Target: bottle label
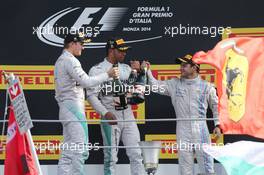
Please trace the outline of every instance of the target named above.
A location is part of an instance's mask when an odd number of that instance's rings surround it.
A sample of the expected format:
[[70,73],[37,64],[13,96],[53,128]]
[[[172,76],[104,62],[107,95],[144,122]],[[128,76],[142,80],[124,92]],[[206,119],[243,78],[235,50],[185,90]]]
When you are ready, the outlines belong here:
[[121,96],[114,96],[113,101],[114,101],[114,105],[116,110],[123,110],[128,108],[127,104],[127,100],[125,96],[125,95]]

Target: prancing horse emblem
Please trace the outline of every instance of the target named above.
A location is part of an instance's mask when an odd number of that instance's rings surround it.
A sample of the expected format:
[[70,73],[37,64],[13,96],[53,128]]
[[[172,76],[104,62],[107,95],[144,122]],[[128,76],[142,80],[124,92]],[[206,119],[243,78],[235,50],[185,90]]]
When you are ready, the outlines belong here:
[[238,53],[232,49],[230,49],[226,51],[226,59],[225,64],[222,71],[223,75],[223,84],[224,84],[226,88],[226,92],[228,100],[227,104],[228,108],[229,116],[233,121],[238,122],[243,116],[245,112],[246,98],[247,81],[248,73],[248,61],[246,57]]

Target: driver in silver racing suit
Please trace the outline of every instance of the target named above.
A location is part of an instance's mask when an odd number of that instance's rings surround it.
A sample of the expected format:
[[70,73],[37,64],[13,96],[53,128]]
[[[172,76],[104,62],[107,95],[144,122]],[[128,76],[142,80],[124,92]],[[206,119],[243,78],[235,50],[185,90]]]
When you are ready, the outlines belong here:
[[[100,92],[100,86],[95,87],[87,89],[87,97],[89,102],[96,111],[100,114],[102,119],[106,119],[111,120],[111,119],[126,120],[133,120],[134,118],[133,112],[130,105],[128,105],[128,108],[123,110],[115,110],[114,103],[113,94],[110,92],[106,92],[106,89],[102,89]],[[125,146],[138,146],[138,142],[140,141],[140,134],[136,122],[118,122],[118,124],[109,122],[109,123],[101,123],[101,129],[103,140],[104,146],[118,146],[121,139]],[[120,74],[120,81],[127,81],[131,72],[131,68],[127,65],[122,63],[126,54],[128,47],[124,43],[123,39],[115,38],[108,41],[106,48],[108,54],[104,61],[95,66],[90,69],[89,75],[93,76],[104,72],[110,68],[113,67],[113,63],[119,62],[118,66]],[[144,174],[144,169],[142,163],[141,149],[125,149],[130,161],[130,165],[131,175],[140,175]],[[104,175],[115,175],[118,149],[114,148],[104,148]],[[113,80],[111,77],[107,82],[104,83],[105,86],[110,85]]]
[[[207,109],[209,105],[213,113],[213,118],[218,118],[218,98],[214,86],[200,78],[198,74],[199,72],[200,66],[192,62],[192,55],[187,55],[183,58],[179,58],[182,63],[181,66],[181,77],[163,81],[159,81],[154,78],[150,70],[148,72],[149,82],[151,86],[159,87],[158,93],[162,95],[170,96],[177,117],[180,118],[190,119],[195,118],[206,118]],[[180,175],[193,175],[194,161],[194,152],[195,152],[200,171],[203,174],[209,175],[214,174],[214,165],[213,158],[207,154],[202,149],[202,144],[210,144],[211,140],[206,121],[197,121],[177,121],[177,127],[176,131],[180,171]],[[215,127],[214,132],[217,136],[217,140],[220,136],[221,132],[219,126],[219,120],[214,120]],[[149,64],[147,61],[145,64]],[[196,147],[198,143],[199,147]]]
[[[114,69],[111,69],[104,73],[93,76],[88,76],[83,70],[80,63],[75,56],[80,56],[83,49],[83,44],[86,40],[83,34],[68,34],[64,41],[64,49],[61,55],[58,59],[55,64],[55,68],[54,72],[55,76],[55,90],[56,94],[55,97],[58,103],[60,109],[59,112],[59,120],[86,120],[84,108],[84,88],[93,86],[98,85],[105,81],[110,77],[118,75],[118,70]],[[88,142],[88,128],[86,122],[62,122],[63,128],[64,144],[62,148],[62,152],[61,157],[59,160],[58,169],[58,175],[84,175],[83,166],[85,161],[88,157],[88,152],[85,146]],[[77,145],[84,146],[81,148],[72,150],[71,148]]]

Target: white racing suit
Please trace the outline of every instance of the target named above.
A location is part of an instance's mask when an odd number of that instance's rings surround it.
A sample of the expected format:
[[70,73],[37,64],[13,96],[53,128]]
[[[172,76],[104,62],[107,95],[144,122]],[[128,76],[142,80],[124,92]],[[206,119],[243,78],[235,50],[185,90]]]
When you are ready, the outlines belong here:
[[[138,146],[138,142],[140,141],[140,134],[136,122],[118,122],[118,125],[110,125],[107,123],[101,123],[101,129],[103,140],[104,146],[118,146],[121,139],[125,146]],[[87,89],[87,97],[89,102],[96,111],[103,117],[107,112],[111,112],[115,115],[117,119],[122,120],[130,120],[135,119],[130,105],[128,105],[128,109],[116,111],[114,105],[113,94],[110,93],[106,94],[104,88],[100,90],[100,87],[111,84],[112,78],[103,84],[103,85],[92,88]],[[131,175],[143,175],[144,171],[142,163],[141,149],[126,149],[126,152],[129,158],[130,162]],[[116,148],[108,148],[104,150],[104,175],[115,175],[116,166],[118,149]],[[106,58],[104,61],[95,66],[90,69],[89,75],[92,76],[106,71],[113,66]],[[131,69],[128,65],[124,64],[118,63],[118,66],[120,74],[120,81],[126,81],[131,73]]]
[[[58,103],[60,109],[59,112],[59,120],[86,120],[84,108],[84,88],[97,85],[107,80],[109,77],[107,73],[104,73],[96,76],[90,77],[84,72],[79,61],[68,51],[64,50],[60,57],[58,59],[55,64],[55,68],[54,72],[55,76],[55,90],[56,94],[55,97]],[[62,122],[63,128],[63,132],[64,140],[63,144],[61,157],[59,161],[58,168],[58,175],[84,175],[83,166],[85,161],[88,157],[89,153],[85,146],[88,142],[88,128],[86,122]],[[79,145],[79,149],[71,149],[72,147]]]
[[[160,81],[156,80],[152,75],[150,69],[148,72],[149,82],[151,86],[155,85],[159,89],[158,94],[170,96],[177,118],[206,118],[207,109],[209,105],[212,110],[214,118],[218,118],[218,99],[215,88],[209,83],[203,80],[198,77],[194,79],[175,78],[170,80]],[[176,131],[179,161],[180,171],[180,175],[193,175],[194,159],[194,151],[196,156],[196,157],[200,170],[202,174],[214,174],[214,165],[213,158],[211,157],[202,150],[202,144],[211,143],[210,137],[206,121],[177,121],[177,127]],[[219,125],[219,120],[215,121],[215,125]]]

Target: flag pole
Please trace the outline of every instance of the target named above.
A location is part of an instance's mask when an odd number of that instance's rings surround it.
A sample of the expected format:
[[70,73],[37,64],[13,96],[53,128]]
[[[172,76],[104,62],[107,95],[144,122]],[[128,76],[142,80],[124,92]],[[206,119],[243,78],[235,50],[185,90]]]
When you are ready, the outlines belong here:
[[39,160],[37,156],[36,150],[34,144],[30,130],[29,129],[26,133],[27,137],[29,140],[29,144],[32,151],[33,158],[37,167],[39,175],[43,175],[42,172],[40,165]]
[[[43,175],[39,162],[36,151],[32,137],[30,130],[29,128],[26,133],[26,135],[29,141],[30,149],[31,149],[33,158],[36,166],[37,166],[38,174],[39,175]],[[10,81],[15,79],[14,75],[13,74],[12,72],[9,76],[5,71],[2,71],[2,73],[5,79],[6,79],[9,85]],[[4,122],[3,124],[5,124]],[[8,99],[8,96],[7,97]]]

